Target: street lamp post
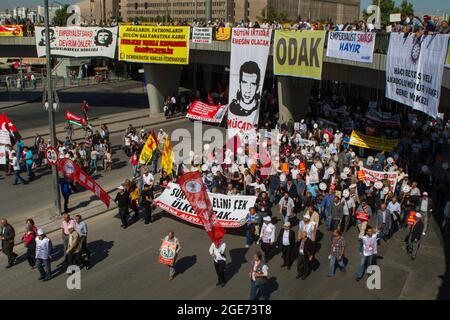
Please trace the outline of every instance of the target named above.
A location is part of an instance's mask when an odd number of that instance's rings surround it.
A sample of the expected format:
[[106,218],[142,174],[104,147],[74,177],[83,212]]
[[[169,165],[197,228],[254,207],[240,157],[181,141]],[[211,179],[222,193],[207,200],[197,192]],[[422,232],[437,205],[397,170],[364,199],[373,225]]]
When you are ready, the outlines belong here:
[[[56,138],[55,124],[53,104],[53,94],[51,70],[51,54],[50,43],[49,28],[50,24],[49,19],[49,15],[48,0],[44,0],[44,6],[45,28],[46,57],[47,79],[48,114],[49,124],[49,133],[50,137],[51,145],[55,147],[57,139]],[[54,206],[55,214],[59,216],[61,213],[61,205],[59,188],[58,177],[56,166],[52,166],[52,179],[54,199]]]

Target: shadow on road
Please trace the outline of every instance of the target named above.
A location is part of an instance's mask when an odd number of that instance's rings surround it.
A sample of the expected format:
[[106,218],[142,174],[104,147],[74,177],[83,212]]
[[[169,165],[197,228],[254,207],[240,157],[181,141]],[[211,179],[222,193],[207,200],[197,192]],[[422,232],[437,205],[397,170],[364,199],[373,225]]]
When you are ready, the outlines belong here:
[[109,252],[113,246],[114,245],[114,241],[97,240],[92,242],[88,243],[88,248],[91,253],[90,261],[90,265],[91,269],[93,267],[105,259],[109,256]]
[[196,255],[191,255],[193,256],[185,256],[179,259],[175,264],[176,274],[177,276],[184,273],[185,272],[189,269],[197,262],[197,258]]
[[248,250],[248,248],[236,248],[229,250],[229,251],[231,259],[231,262],[227,264],[226,268],[227,272],[227,282],[232,279],[233,276],[238,273],[242,265],[242,264],[247,262],[245,256]]

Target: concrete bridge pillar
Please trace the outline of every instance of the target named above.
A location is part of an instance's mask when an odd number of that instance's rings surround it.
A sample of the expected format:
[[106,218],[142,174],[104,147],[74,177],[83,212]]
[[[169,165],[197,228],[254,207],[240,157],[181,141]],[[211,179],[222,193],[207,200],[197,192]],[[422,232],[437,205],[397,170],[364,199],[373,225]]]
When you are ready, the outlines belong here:
[[309,111],[309,102],[311,91],[314,85],[315,80],[291,77],[278,76],[277,80],[278,98],[279,106],[280,124],[284,124],[290,121],[298,121],[306,116]]
[[144,64],[144,72],[147,82],[146,86],[150,110],[150,114],[157,114],[163,112],[163,104],[164,100],[167,96],[178,92],[179,85],[182,68],[182,66],[174,65],[152,64]]

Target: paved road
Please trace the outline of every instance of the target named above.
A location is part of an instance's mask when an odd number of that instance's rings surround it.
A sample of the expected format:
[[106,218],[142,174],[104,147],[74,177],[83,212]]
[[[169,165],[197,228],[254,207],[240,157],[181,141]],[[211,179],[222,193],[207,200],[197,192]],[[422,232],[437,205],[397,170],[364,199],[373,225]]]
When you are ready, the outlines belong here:
[[[133,81],[126,81],[95,85],[88,87],[80,87],[62,91],[58,93],[61,104],[61,108],[55,115],[56,124],[65,122],[65,111],[68,110],[80,115],[82,114],[80,106],[83,99],[87,100],[91,107],[90,117],[96,117],[145,108],[148,108],[148,101],[146,92],[143,89],[141,82]],[[15,123],[18,128],[30,128],[44,126],[48,126],[48,116],[43,107],[42,102],[34,102],[4,110],[8,117]],[[0,101],[7,101],[7,93],[0,93]],[[24,93],[34,97],[33,93]],[[27,100],[22,97],[21,100]]]

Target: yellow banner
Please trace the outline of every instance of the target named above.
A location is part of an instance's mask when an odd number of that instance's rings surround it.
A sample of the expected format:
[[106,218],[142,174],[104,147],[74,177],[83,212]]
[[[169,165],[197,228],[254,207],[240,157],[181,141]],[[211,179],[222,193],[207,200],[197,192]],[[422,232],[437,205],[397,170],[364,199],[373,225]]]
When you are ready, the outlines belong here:
[[20,25],[0,25],[0,36],[10,36],[8,37],[15,36],[23,36],[23,27]]
[[216,33],[216,40],[221,41],[226,41],[230,40],[231,36],[231,28],[229,27],[219,27],[221,28],[217,28]]
[[189,64],[189,26],[119,26],[119,33],[120,37],[119,44],[119,60],[131,62],[170,64]]
[[326,31],[290,31],[276,30],[275,34],[273,58],[274,64],[274,74],[279,75],[291,76],[315,79],[320,80],[321,78]]
[[166,137],[164,144],[161,161],[161,166],[163,171],[170,175],[172,172],[174,157],[173,150],[172,150],[169,137]]
[[139,158],[139,162],[143,164],[145,164],[149,163],[156,148],[157,147],[156,142],[152,134],[150,134],[142,150]]
[[356,131],[352,131],[350,139],[349,144],[352,145],[365,148],[378,150],[391,151],[398,146],[398,139],[390,139],[378,138],[366,135]]

